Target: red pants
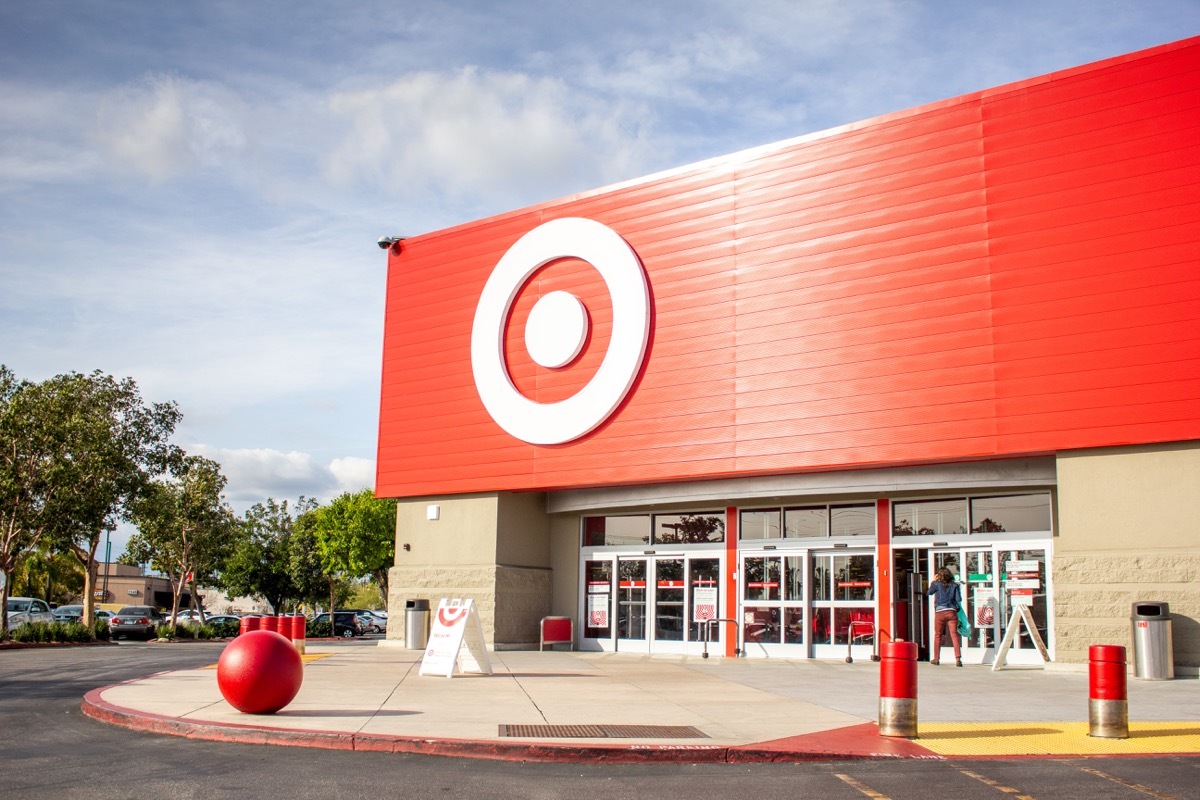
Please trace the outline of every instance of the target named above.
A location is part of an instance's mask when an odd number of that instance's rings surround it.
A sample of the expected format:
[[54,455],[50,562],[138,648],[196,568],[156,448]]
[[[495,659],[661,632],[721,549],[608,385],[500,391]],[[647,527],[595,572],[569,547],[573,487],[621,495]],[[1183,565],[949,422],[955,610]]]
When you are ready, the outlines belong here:
[[958,614],[956,610],[946,610],[936,612],[934,621],[933,640],[933,645],[931,653],[931,661],[940,661],[941,642],[944,628],[949,624],[950,638],[953,645],[956,660],[961,658],[961,639],[958,629]]

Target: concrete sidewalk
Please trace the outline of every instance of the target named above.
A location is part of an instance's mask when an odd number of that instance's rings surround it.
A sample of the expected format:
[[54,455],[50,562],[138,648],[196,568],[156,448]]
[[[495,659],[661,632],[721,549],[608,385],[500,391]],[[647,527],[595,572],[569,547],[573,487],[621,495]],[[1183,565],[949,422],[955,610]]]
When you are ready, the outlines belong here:
[[1200,680],[1129,681],[1130,738],[1121,741],[1087,737],[1088,683],[1084,672],[918,665],[918,740],[882,738],[877,731],[879,663],[738,659],[602,653],[505,651],[491,654],[494,675],[418,676],[420,652],[389,647],[350,647],[309,643],[303,687],[290,705],[274,715],[250,716],[231,708],[218,691],[215,667],[164,673],[90,692],[82,705],[91,717],[141,730],[216,740],[519,760],[566,761],[786,761],[852,758],[1026,757],[1080,755],[1200,754]]

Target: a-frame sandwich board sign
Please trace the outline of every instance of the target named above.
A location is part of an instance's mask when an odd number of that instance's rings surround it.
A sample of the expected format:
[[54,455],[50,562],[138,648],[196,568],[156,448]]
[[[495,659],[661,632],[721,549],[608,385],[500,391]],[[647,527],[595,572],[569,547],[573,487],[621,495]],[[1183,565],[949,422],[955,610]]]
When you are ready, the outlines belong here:
[[493,674],[483,635],[482,625],[472,599],[443,599],[439,601],[428,643],[418,675],[441,675],[452,677],[455,672]]

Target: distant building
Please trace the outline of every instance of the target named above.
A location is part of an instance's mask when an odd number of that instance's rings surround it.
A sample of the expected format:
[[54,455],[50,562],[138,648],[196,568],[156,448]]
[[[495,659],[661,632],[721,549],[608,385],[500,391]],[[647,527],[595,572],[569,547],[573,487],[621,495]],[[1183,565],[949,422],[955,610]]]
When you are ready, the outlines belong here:
[[[110,605],[147,605],[168,611],[172,608],[173,598],[173,590],[170,581],[163,577],[146,574],[141,567],[122,564],[101,562],[97,566],[98,572],[95,591],[95,602]],[[186,588],[181,597],[181,608],[186,608],[190,604],[191,594]]]

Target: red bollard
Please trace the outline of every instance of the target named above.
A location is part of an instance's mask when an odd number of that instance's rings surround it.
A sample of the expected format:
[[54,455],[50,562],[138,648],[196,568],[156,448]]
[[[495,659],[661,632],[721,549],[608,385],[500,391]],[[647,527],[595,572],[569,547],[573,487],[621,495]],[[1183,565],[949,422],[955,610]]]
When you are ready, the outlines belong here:
[[917,738],[917,644],[898,640],[881,645],[879,716],[879,731],[882,736]]
[[1127,669],[1126,647],[1116,645],[1092,645],[1089,649],[1089,735],[1093,737],[1128,739]]
[[307,618],[302,614],[295,614],[290,619],[290,638],[297,652],[303,655],[306,649],[306,630]]
[[279,617],[274,615],[266,615],[260,618],[260,629],[279,633]]
[[248,616],[242,617],[239,627],[239,635],[247,633],[251,631],[260,629],[260,619],[258,616],[250,615]]

